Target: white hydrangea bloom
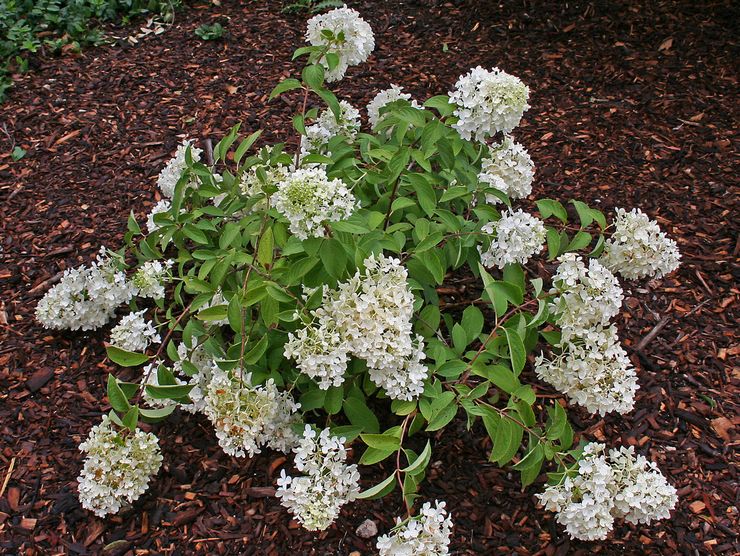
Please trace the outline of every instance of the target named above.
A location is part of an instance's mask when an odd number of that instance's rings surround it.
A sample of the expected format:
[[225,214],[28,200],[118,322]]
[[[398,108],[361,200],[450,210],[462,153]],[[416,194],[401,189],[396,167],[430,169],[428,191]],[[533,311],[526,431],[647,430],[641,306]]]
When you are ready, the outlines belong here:
[[414,337],[412,327],[414,297],[408,287],[407,272],[398,259],[373,255],[364,260],[365,272],[358,271],[349,281],[340,283],[336,290],[324,288],[322,304],[313,314],[314,322],[304,329],[290,335],[284,355],[297,360],[301,371],[318,380],[321,388],[343,384],[348,354],[367,361],[370,378],[392,398],[410,400],[418,396],[423,390],[423,384],[428,375],[428,368],[420,362],[425,358],[423,340],[420,336]]
[[[320,60],[326,71],[325,78],[328,83],[341,80],[344,76],[348,67],[365,62],[375,48],[374,36],[370,25],[360,17],[358,12],[345,6],[313,17],[307,22],[306,40],[314,46],[328,46],[328,52],[337,55],[339,60],[337,67],[331,70],[325,57]],[[325,37],[324,31],[331,32],[332,38]]]
[[320,152],[325,145],[333,138],[339,136],[343,137],[350,143],[354,141],[360,128],[360,114],[359,110],[346,101],[342,99],[339,103],[340,110],[338,118],[329,108],[322,111],[315,123],[306,128],[306,135],[301,136],[301,156],[314,152]]
[[586,333],[580,338],[575,338],[563,345],[561,353],[549,361],[542,354],[536,359],[535,371],[538,377],[569,397],[574,402],[587,408],[590,412],[604,415],[612,411],[625,414],[633,410],[635,392],[639,389],[636,373],[618,339],[616,327],[612,326],[605,329],[599,325]]
[[306,529],[314,531],[327,529],[336,519],[343,505],[354,500],[359,493],[359,475],[356,464],[346,465],[347,452],[344,446],[345,438],[330,436],[330,429],[324,429],[319,435],[307,424],[302,439],[294,450],[295,454],[294,465],[303,475],[295,477],[288,476],[283,468],[278,483],[276,494],[283,506],[287,508]]
[[478,66],[459,78],[455,86],[455,90],[449,93],[450,101],[457,106],[453,114],[459,119],[453,126],[463,138],[469,140],[473,137],[478,141],[484,141],[488,136],[492,136],[499,132],[509,133],[518,125],[525,110],[529,108],[527,102],[529,95],[529,88],[518,78],[496,68],[490,71]]
[[90,265],[66,270],[60,282],[51,288],[38,303],[36,309],[36,318],[45,328],[79,330],[91,330],[103,326],[113,317],[118,306],[129,301],[133,295],[133,291],[123,272],[117,270],[113,261],[107,254],[106,249],[102,246],[95,262]]
[[445,502],[435,501],[434,507],[428,502],[423,505],[420,514],[404,521],[397,517],[397,523],[390,535],[379,536],[376,546],[379,551],[380,556],[444,556],[449,554],[449,545],[453,524],[451,517],[445,509]]
[[[194,348],[189,348],[184,342],[177,345],[178,360],[173,364],[173,372],[185,378],[182,382],[192,387],[188,395],[192,403],[180,405],[181,409],[190,413],[205,413],[205,394],[212,377],[213,359],[206,351],[203,345],[198,345],[198,338],[193,338]],[[192,364],[195,370],[186,371],[184,361]]]
[[609,453],[610,460],[618,485],[614,498],[615,508],[614,513],[616,517],[624,517],[626,521],[635,524],[643,523],[650,524],[652,520],[666,519],[670,517],[670,512],[675,506],[677,502],[677,490],[669,484],[654,462],[650,462],[642,455],[634,456],[634,447],[622,447],[618,449],[611,449]]
[[161,339],[151,321],[146,320],[143,316],[146,310],[131,313],[121,318],[118,324],[111,329],[110,342],[111,344],[124,350],[136,352],[144,352],[151,343],[159,343]]
[[161,192],[166,198],[171,199],[174,194],[176,185],[187,166],[185,158],[187,149],[190,146],[192,161],[200,161],[200,157],[202,150],[196,147],[192,146],[190,140],[185,140],[182,144],[178,146],[175,156],[169,161],[159,174],[157,184]]
[[649,523],[653,520],[668,518],[677,501],[675,488],[670,485],[654,463],[647,461],[642,455],[634,458],[634,448],[611,449],[607,457],[604,444],[592,443],[585,446],[583,455],[576,468],[576,474],[568,473],[559,484],[548,486],[544,493],[537,496],[548,510],[557,512],[557,522],[564,526],[571,537],[583,540],[604,540],[613,527],[614,518],[623,518],[632,523]]
[[134,502],[147,490],[150,479],[157,473],[161,465],[162,457],[156,436],[139,430],[118,432],[108,416],[104,416],[102,422],[91,430],[86,441],[79,445],[79,449],[87,454],[82,471],[78,479],[79,496],[82,506],[101,517],[118,512],[124,504]]
[[275,448],[284,447],[292,447],[294,437],[291,426],[298,421],[293,415],[300,406],[294,402],[289,393],[279,391],[271,378],[265,385],[251,386],[251,374],[246,374],[241,382],[238,377],[231,377],[227,371],[223,371],[214,363],[211,370],[211,380],[207,387],[204,403],[204,412],[214,426],[219,444],[226,454],[238,457],[252,456],[261,452],[261,447],[267,444]]
[[656,222],[651,220],[640,209],[633,209],[629,212],[618,207],[614,223],[615,229],[610,239],[605,242],[604,252],[600,259],[604,266],[628,279],[636,279],[645,277],[660,278],[676,270],[680,263],[680,255],[675,241],[662,232]]
[[413,108],[421,109],[422,107],[418,104],[416,100],[412,100],[410,94],[401,92],[403,88],[391,83],[390,88],[378,92],[372,100],[368,104],[366,108],[368,116],[368,120],[371,128],[374,128],[380,118],[380,110],[387,105],[398,100],[409,100]]
[[564,342],[573,337],[582,337],[597,325],[607,325],[610,319],[618,314],[623,300],[623,292],[616,277],[596,259],[590,259],[588,268],[579,256],[574,253],[567,253],[558,258],[559,266],[553,278],[554,287],[550,293],[555,294],[550,309],[562,331],[562,338]]
[[147,217],[147,222],[146,226],[149,234],[153,233],[162,227],[154,221],[154,215],[168,212],[171,208],[171,201],[166,198],[161,200],[154,206],[150,212]]
[[295,360],[299,369],[311,378],[317,381],[320,389],[327,389],[332,386],[339,386],[343,383],[348,359],[348,347],[341,333],[335,328],[329,323],[322,326],[308,326],[288,335],[288,340],[285,345],[284,352],[285,357]]
[[165,285],[170,279],[169,269],[173,266],[174,261],[170,260],[162,261],[157,260],[153,261],[146,261],[138,268],[132,279],[132,285],[135,290],[135,295],[146,298],[159,299],[163,299],[165,295]]
[[508,264],[517,263],[524,264],[535,254],[540,251],[546,236],[546,230],[543,222],[530,214],[520,210],[514,211],[506,210],[499,220],[482,226],[481,231],[492,236],[490,247],[486,251],[478,246],[481,257],[481,264],[486,267],[496,266],[502,268]]
[[613,528],[614,517],[612,514],[613,504],[613,494],[610,488],[614,483],[614,473],[603,454],[604,450],[603,444],[591,443],[584,448],[583,458],[578,461],[576,476],[567,475],[559,485],[548,486],[544,493],[536,495],[547,510],[557,512],[557,522],[564,526],[571,537],[583,540],[603,540]]
[[[275,189],[278,183],[288,178],[289,171],[285,166],[281,165],[273,166],[257,165],[251,167],[243,174],[239,183],[239,187],[242,194],[248,198],[253,198],[259,195],[266,195],[265,189]],[[269,205],[268,199],[265,197],[254,204],[251,208],[250,212],[256,212],[267,209]],[[260,173],[264,173],[264,183],[260,178]]]
[[[502,142],[493,146],[489,147],[489,157],[482,160],[482,167],[478,177],[479,181],[503,192],[511,199],[521,199],[526,197],[531,193],[534,176],[534,164],[526,149],[520,144],[515,142],[510,136],[506,136]],[[486,194],[486,202],[493,204],[501,202],[499,198],[491,194]]]
[[339,179],[328,180],[325,169],[321,167],[301,168],[292,173],[284,180],[277,184],[278,189],[273,198],[275,209],[289,220],[289,231],[301,239],[325,236],[324,223],[335,222],[349,218],[355,210],[357,202],[345,183]]

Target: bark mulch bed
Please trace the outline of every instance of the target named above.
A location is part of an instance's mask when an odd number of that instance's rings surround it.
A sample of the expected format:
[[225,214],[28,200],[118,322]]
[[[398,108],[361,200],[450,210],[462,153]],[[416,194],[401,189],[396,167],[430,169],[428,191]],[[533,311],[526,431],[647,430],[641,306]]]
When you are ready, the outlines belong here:
[[[595,418],[573,410],[575,422],[588,438],[633,444],[656,461],[679,490],[680,501],[672,519],[648,526],[618,525],[609,542],[573,543],[533,499],[544,479],[522,492],[516,477],[486,461],[489,444],[482,430],[465,431],[462,420],[434,438],[435,458],[422,497],[446,499],[456,521],[453,550],[461,554],[729,554],[739,552],[736,443],[738,376],[737,307],[738,203],[733,154],[736,145],[738,28],[740,11],[734,2],[644,2],[642,7],[623,2],[384,2],[351,2],[375,28],[378,47],[369,63],[353,69],[338,90],[358,106],[393,81],[421,98],[449,90],[458,75],[474,65],[497,66],[518,75],[532,87],[531,105],[518,136],[537,162],[536,195],[567,200],[576,196],[603,208],[640,206],[676,238],[684,256],[681,270],[660,282],[627,284],[622,334],[638,367],[641,387],[635,411],[626,417]],[[239,120],[245,131],[266,128],[268,141],[288,138],[291,96],[266,108],[267,95],[278,78],[296,69],[289,56],[300,43],[305,16],[279,14],[279,3],[224,1],[222,6],[188,8],[163,35],[142,39],[138,45],[88,49],[79,57],[42,60],[40,70],[20,78],[0,112],[0,410],[0,552],[8,554],[98,554],[108,545],[108,554],[373,554],[373,542],[356,537],[355,528],[369,516],[385,531],[400,511],[398,495],[380,502],[352,504],[332,529],[316,536],[301,530],[270,494],[282,458],[269,453],[245,462],[224,455],[204,420],[178,416],[158,427],[165,459],[162,471],[133,510],[102,521],[79,507],[75,481],[82,459],[76,447],[102,413],[107,371],[101,343],[106,334],[59,334],[42,330],[33,320],[33,308],[50,283],[65,268],[89,261],[101,243],[118,246],[129,210],[141,217],[156,203],[155,176],[181,136],[217,138]],[[230,32],[226,42],[201,42],[192,32],[200,23],[222,20]],[[8,154],[16,143],[29,151],[24,159],[13,163]]]

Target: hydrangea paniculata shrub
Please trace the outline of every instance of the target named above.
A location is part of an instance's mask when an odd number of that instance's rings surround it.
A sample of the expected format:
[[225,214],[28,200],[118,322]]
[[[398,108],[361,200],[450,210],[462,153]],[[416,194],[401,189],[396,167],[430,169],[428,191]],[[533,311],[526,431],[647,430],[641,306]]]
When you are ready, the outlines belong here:
[[[376,542],[381,554],[446,554],[454,526],[442,502],[424,503],[417,514],[413,509],[433,453],[432,437],[460,415],[471,425],[480,420],[492,441],[491,461],[503,466],[512,462],[526,488],[547,468],[552,480],[540,498],[572,537],[604,539],[617,519],[646,524],[668,516],[676,494],[655,465],[629,449],[612,450],[577,439],[564,407],[569,401],[599,415],[633,410],[638,381],[612,321],[619,314],[624,292],[618,278],[660,278],[677,268],[677,246],[644,213],[619,209],[611,226],[602,212],[572,200],[577,222],[556,199],[536,199],[537,216],[514,204],[531,193],[535,167],[525,149],[511,136],[528,107],[529,88],[519,79],[500,70],[475,68],[459,79],[452,93],[418,103],[398,87],[379,92],[367,107],[370,126],[363,126],[358,110],[325,87],[343,77],[348,67],[365,61],[375,46],[371,28],[352,10],[341,8],[310,20],[306,37],[311,44],[296,51],[308,60],[299,78],[284,79],[270,97],[301,91],[303,109],[292,119],[296,134],[282,143],[254,148],[261,132],[240,137],[238,125],[214,147],[207,166],[194,142],[186,139],[159,175],[158,186],[165,199],[155,205],[143,228],[132,213],[123,249],[117,255],[104,251],[93,265],[69,270],[38,304],[37,317],[46,328],[92,330],[106,325],[124,303],[130,310],[111,330],[108,358],[139,373],[139,383],[108,377],[108,400],[113,408],[80,447],[88,454],[78,486],[83,506],[102,516],[115,512],[140,498],[162,461],[155,435],[140,429],[138,424],[163,422],[174,410],[205,414],[223,451],[235,457],[248,457],[266,448],[294,455],[277,482],[278,500],[308,530],[329,528],[347,504],[400,490],[408,514]],[[465,272],[479,280],[482,294],[457,313],[440,304],[438,287]],[[360,466],[388,460],[393,471],[377,484],[361,490]],[[539,396],[526,377],[535,375],[565,396],[565,401]],[[534,353],[534,373],[522,373]]]

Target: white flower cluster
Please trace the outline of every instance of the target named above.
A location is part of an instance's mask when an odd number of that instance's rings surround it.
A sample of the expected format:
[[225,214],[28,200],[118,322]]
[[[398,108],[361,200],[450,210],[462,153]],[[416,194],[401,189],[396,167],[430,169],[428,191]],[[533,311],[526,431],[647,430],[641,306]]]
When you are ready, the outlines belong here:
[[147,217],[147,230],[149,234],[153,233],[162,227],[153,220],[155,215],[167,212],[171,209],[171,201],[168,199],[162,199],[154,206],[150,212]]
[[132,284],[137,296],[156,300],[165,298],[165,284],[170,280],[169,270],[174,264],[173,260],[160,261],[156,260],[154,261],[146,261],[138,268],[132,279]]
[[[240,192],[247,198],[253,198],[259,196],[265,196],[265,198],[258,201],[252,206],[250,212],[256,212],[267,209],[269,205],[266,189],[271,190],[276,188],[278,183],[284,180],[288,177],[288,169],[281,165],[274,166],[260,165],[250,167],[243,175],[239,183]],[[265,181],[259,177],[262,175]]]
[[518,125],[525,110],[529,108],[527,102],[529,95],[529,88],[518,78],[496,68],[490,71],[478,66],[459,78],[455,86],[455,90],[449,93],[450,101],[457,106],[453,114],[459,119],[453,126],[463,138],[469,140],[474,136],[477,141],[484,141],[487,136],[492,136],[499,132],[509,133]]
[[639,455],[635,458],[633,448],[611,449],[607,457],[604,444],[591,443],[584,447],[583,457],[579,460],[576,476],[566,475],[561,483],[549,487],[538,497],[548,510],[557,512],[557,522],[564,526],[571,537],[583,540],[604,540],[612,528],[615,518],[624,518],[631,523],[649,523],[653,520],[668,518],[677,501],[676,490],[670,485],[654,463]]
[[301,136],[301,157],[313,152],[320,152],[325,145],[333,138],[339,136],[343,137],[349,142],[354,141],[360,128],[360,111],[343,99],[339,104],[340,109],[338,118],[331,109],[324,109],[314,123],[306,128],[306,135]]
[[192,146],[190,140],[186,140],[177,148],[175,156],[169,161],[159,174],[157,184],[160,190],[165,197],[169,199],[173,197],[177,183],[180,179],[187,166],[185,158],[187,149],[190,146],[192,161],[200,161],[200,157],[202,150],[196,147]]
[[396,526],[390,535],[384,535],[379,538],[376,545],[379,551],[380,556],[444,556],[449,554],[448,544],[449,545],[453,524],[450,516],[445,509],[445,502],[435,501],[434,507],[428,502],[424,504],[419,515],[411,518],[405,522],[398,518]]
[[542,354],[536,359],[535,370],[538,377],[547,382],[578,404],[583,406],[590,412],[604,415],[614,410],[623,415],[633,410],[638,385],[636,373],[618,339],[616,328],[613,325],[605,329],[600,325],[593,328],[578,338],[570,341],[559,355],[548,361]]
[[478,246],[481,257],[481,264],[486,267],[496,266],[502,268],[508,264],[517,263],[524,264],[535,254],[540,251],[546,236],[546,230],[542,221],[520,209],[516,211],[506,210],[499,220],[482,226],[481,231],[492,236],[490,247],[486,251]]
[[414,297],[407,284],[407,272],[397,259],[381,256],[372,255],[364,261],[365,273],[357,272],[350,280],[339,284],[336,290],[324,289],[322,306],[313,312],[314,322],[306,328],[290,334],[285,347],[285,356],[296,360],[299,369],[318,382],[321,389],[343,384],[349,355],[366,360],[371,380],[386,391],[387,395],[394,399],[412,400],[423,391],[423,385],[428,375],[428,369],[422,362],[425,357],[422,337],[413,335],[412,322]]
[[605,242],[604,252],[600,260],[604,266],[628,279],[635,279],[645,277],[660,278],[676,270],[680,263],[680,255],[675,241],[662,232],[656,222],[651,220],[637,208],[629,212],[618,207],[614,223],[615,229],[610,239]]
[[356,199],[343,181],[339,179],[329,180],[323,167],[299,168],[277,184],[277,192],[272,196],[276,210],[288,219],[290,232],[302,240],[311,237],[325,237],[324,223],[335,222],[350,218],[356,207]]
[[[208,354],[203,346],[198,344],[198,338],[192,338],[194,346],[191,350],[185,343],[180,343],[177,348],[178,359],[173,366],[173,371],[178,374],[188,379],[185,383],[192,386],[189,395],[191,402],[190,404],[184,404],[179,407],[190,413],[205,413],[205,395],[212,378],[212,371],[214,366],[212,357]],[[191,363],[196,370],[194,374],[185,371],[184,366],[185,361]]]
[[295,450],[294,466],[304,475],[296,477],[287,476],[283,468],[278,483],[276,494],[283,506],[287,508],[306,529],[313,531],[326,529],[336,520],[343,505],[354,500],[359,493],[359,475],[356,464],[346,465],[347,452],[344,446],[345,438],[330,436],[330,429],[324,429],[318,436],[311,426],[306,425],[302,438]]
[[574,253],[567,253],[558,258],[559,266],[553,278],[554,287],[551,291],[555,296],[550,307],[551,312],[556,316],[557,323],[561,328],[563,341],[567,341],[571,338],[583,336],[596,326],[601,325],[606,326],[611,318],[618,315],[623,299],[623,292],[616,277],[596,259],[590,259],[588,268],[579,256]]
[[104,325],[113,317],[118,306],[129,301],[133,295],[133,289],[126,279],[125,273],[117,270],[113,261],[107,254],[102,246],[95,262],[90,265],[66,270],[60,282],[51,288],[38,303],[36,309],[36,318],[44,327],[53,329],[90,330]]
[[117,513],[124,503],[131,503],[138,499],[146,490],[151,477],[157,473],[161,465],[162,457],[156,436],[139,430],[118,432],[108,416],[104,416],[102,422],[91,430],[86,441],[79,445],[79,449],[87,454],[82,471],[78,479],[80,501],[83,507],[102,517],[110,513]]
[[422,107],[418,104],[416,100],[412,100],[410,94],[401,92],[403,88],[391,83],[390,88],[378,92],[372,100],[368,104],[366,108],[368,116],[368,120],[371,128],[374,128],[380,119],[380,110],[387,105],[398,100],[409,100],[413,108],[421,109]]
[[143,310],[131,313],[121,318],[118,324],[112,328],[110,338],[110,343],[115,346],[121,349],[134,352],[144,352],[151,343],[159,343],[161,339],[151,321],[147,321],[143,316],[146,311]]
[[251,374],[246,374],[241,381],[238,377],[231,377],[227,371],[222,370],[214,363],[211,370],[211,379],[207,387],[204,402],[204,412],[214,426],[219,443],[224,452],[230,455],[239,457],[252,456],[261,451],[261,447],[265,445],[280,451],[287,451],[295,445],[296,438],[292,430],[292,425],[300,421],[295,412],[300,408],[299,404],[295,403],[289,393],[279,391],[271,378],[263,385],[251,386]]
[[[326,70],[325,77],[327,82],[339,81],[343,78],[349,66],[357,65],[366,61],[374,49],[375,44],[373,32],[369,24],[361,18],[358,12],[345,6],[313,17],[307,22],[306,40],[314,46],[326,46],[329,53],[335,54],[338,58],[338,66],[330,70],[326,56],[322,57],[321,62]],[[327,31],[331,33],[331,39],[325,35]]]
[[[482,169],[478,176],[479,181],[503,192],[511,199],[521,199],[526,197],[531,193],[534,176],[534,164],[526,149],[520,144],[514,141],[510,136],[506,136],[501,143],[489,147],[489,157],[482,160]],[[494,195],[486,194],[486,201],[494,205],[502,201]]]

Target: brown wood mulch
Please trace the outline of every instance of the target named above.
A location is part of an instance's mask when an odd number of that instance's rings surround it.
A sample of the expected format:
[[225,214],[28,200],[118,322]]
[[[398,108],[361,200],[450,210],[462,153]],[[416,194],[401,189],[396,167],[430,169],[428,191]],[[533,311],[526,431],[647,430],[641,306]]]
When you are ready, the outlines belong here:
[[[456,523],[452,549],[459,554],[738,554],[737,424],[738,363],[737,316],[738,197],[733,163],[737,117],[738,6],[731,1],[697,2],[499,2],[367,1],[351,2],[375,28],[378,47],[368,64],[353,69],[338,90],[359,106],[393,81],[421,98],[449,90],[458,75],[474,65],[498,66],[521,77],[532,87],[531,106],[518,135],[537,163],[536,195],[566,200],[576,196],[603,208],[640,206],[676,238],[684,256],[680,271],[658,282],[627,284],[622,335],[639,370],[641,388],[634,413],[600,419],[573,410],[574,423],[591,439],[632,444],[657,462],[679,491],[680,501],[672,519],[646,526],[618,524],[609,542],[570,542],[549,513],[537,508],[534,498],[545,478],[522,492],[517,477],[485,461],[490,445],[482,430],[465,431],[462,419],[434,439],[434,459],[421,495],[446,500]],[[165,459],[162,471],[133,509],[102,521],[79,507],[75,481],[82,459],[76,447],[102,413],[107,371],[101,343],[107,332],[67,334],[44,331],[32,320],[35,303],[63,269],[89,260],[101,243],[118,247],[131,208],[141,218],[156,201],[155,176],[181,136],[217,138],[236,122],[244,122],[244,131],[266,128],[268,141],[287,138],[293,97],[266,106],[267,95],[278,78],[296,69],[289,56],[300,43],[305,16],[279,14],[279,3],[224,1],[222,6],[186,9],[163,35],[144,39],[137,45],[89,49],[78,57],[43,60],[40,71],[20,77],[0,111],[0,498],[0,553],[21,554],[107,554],[372,554],[374,541],[359,538],[354,531],[365,518],[375,519],[383,533],[401,511],[398,497],[349,506],[332,529],[317,535],[302,531],[270,494],[282,458],[269,452],[251,460],[231,459],[220,450],[205,420],[179,415],[158,427]],[[225,42],[201,42],[192,32],[202,22],[222,20],[230,33]],[[9,153],[16,144],[29,151],[24,159],[12,163]],[[368,483],[381,475],[362,469]]]

